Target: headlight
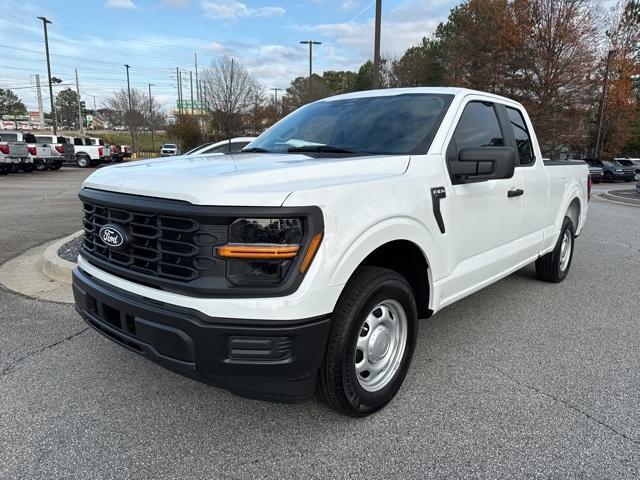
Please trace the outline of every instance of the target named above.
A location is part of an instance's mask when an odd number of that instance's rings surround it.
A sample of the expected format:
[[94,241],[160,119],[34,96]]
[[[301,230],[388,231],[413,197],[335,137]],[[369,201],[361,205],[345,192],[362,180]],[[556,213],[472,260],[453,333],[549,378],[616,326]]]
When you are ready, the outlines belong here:
[[615,169],[615,172],[618,173],[622,173],[623,171],[623,169]]
[[[234,221],[229,228],[229,243],[216,248],[217,255],[227,260],[227,279],[235,285],[264,286],[280,284],[303,252],[305,245],[302,244],[305,237],[304,224],[304,218],[242,218]],[[321,238],[321,234],[317,234],[311,241],[300,263],[300,271],[304,273],[318,248]]]

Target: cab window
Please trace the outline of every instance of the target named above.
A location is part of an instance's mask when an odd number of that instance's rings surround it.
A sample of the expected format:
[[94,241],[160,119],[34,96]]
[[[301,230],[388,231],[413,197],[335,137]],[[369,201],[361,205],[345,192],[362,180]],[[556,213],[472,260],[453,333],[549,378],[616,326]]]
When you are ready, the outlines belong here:
[[521,112],[515,108],[507,107],[506,109],[513,132],[516,142],[520,166],[529,166],[534,164],[535,160],[533,152],[533,148],[531,138],[529,133],[523,116]]

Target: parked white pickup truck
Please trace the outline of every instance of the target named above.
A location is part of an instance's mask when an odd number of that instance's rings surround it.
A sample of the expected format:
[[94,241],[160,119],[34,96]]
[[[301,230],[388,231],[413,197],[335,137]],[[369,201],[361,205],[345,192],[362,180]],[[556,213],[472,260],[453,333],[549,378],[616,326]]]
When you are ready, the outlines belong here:
[[543,281],[560,282],[568,275],[574,251],[574,240],[586,221],[590,185],[585,162],[544,162],[530,119],[521,105],[506,98],[470,90],[450,88],[417,88],[359,92],[325,99],[296,110],[250,143],[241,153],[217,157],[173,157],[112,166],[97,171],[86,180],[80,194],[83,204],[85,237],[73,283],[77,309],[88,324],[108,338],[175,371],[249,397],[299,402],[315,392],[335,410],[354,416],[368,415],[387,404],[400,388],[414,353],[418,319],[432,314],[533,262]]
[[54,170],[59,170],[62,166],[64,164],[72,163],[75,158],[75,152],[73,144],[67,143],[66,137],[55,135],[45,134],[35,135],[38,143],[46,144],[50,145],[52,149],[52,154],[56,157],[49,169]]
[[4,175],[19,169],[20,165],[26,162],[28,158],[28,148],[26,143],[14,141],[12,135],[7,135],[3,138],[4,131],[0,131],[0,175]]
[[5,141],[19,143],[25,143],[27,147],[27,156],[16,168],[25,172],[32,172],[39,166],[52,162],[51,148],[42,144],[38,144],[35,138],[32,134],[19,131],[2,131],[2,136]]
[[68,143],[74,144],[75,154],[75,161],[77,166],[81,168],[86,168],[98,165],[99,163],[111,161],[111,152],[110,147],[106,146],[102,140],[98,139],[85,139],[78,137],[65,137]]

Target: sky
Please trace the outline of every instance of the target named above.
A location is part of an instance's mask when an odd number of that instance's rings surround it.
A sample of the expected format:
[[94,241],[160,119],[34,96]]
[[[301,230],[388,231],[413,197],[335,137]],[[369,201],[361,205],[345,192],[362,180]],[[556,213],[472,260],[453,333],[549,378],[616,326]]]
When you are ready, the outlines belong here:
[[[376,2],[368,0],[314,0],[300,1],[278,0],[19,0],[2,0],[0,19],[0,88],[11,88],[32,111],[37,109],[35,74],[40,74],[45,112],[50,109],[42,22],[35,17],[44,16],[53,22],[48,29],[52,75],[63,80],[62,85],[54,87],[54,94],[66,87],[75,87],[75,71],[77,67],[81,94],[88,108],[99,107],[113,91],[126,86],[125,63],[130,65],[131,88],[147,90],[150,82],[154,97],[169,111],[174,107],[177,93],[176,66],[183,70],[183,87],[188,100],[189,70],[194,71],[194,53],[197,52],[199,67],[209,65],[216,56],[229,55],[241,61],[265,88],[286,88],[294,77],[308,75],[308,46],[298,43],[308,39],[323,42],[314,48],[314,71],[356,69],[373,55],[373,21]],[[385,55],[399,55],[433,31],[439,22],[445,19],[457,0],[383,0],[381,52]]]

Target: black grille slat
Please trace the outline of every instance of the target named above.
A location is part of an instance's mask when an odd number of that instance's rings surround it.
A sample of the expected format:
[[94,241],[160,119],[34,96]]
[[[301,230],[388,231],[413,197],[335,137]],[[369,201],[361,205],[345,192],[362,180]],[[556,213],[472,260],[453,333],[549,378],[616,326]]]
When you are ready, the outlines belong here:
[[[83,225],[84,235],[83,250],[89,259],[94,258],[137,273],[175,281],[190,282],[202,276],[224,275],[224,263],[213,259],[213,246],[226,239],[226,225],[216,225],[202,224],[193,218],[148,213],[126,209],[120,205],[116,208],[84,201],[83,206]],[[106,246],[99,237],[99,228],[109,224],[116,224],[128,233],[129,243],[124,249],[112,249]],[[202,262],[207,256],[211,256],[211,262]]]

